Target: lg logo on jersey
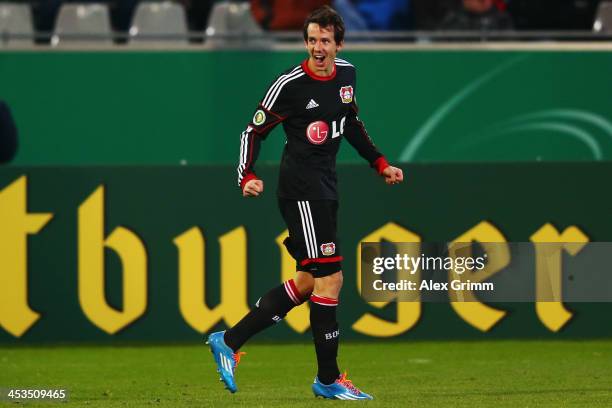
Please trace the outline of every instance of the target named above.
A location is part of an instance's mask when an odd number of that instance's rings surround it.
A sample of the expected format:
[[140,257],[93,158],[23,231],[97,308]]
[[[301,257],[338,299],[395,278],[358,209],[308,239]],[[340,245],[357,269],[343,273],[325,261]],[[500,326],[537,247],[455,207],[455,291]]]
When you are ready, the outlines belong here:
[[[309,124],[306,131],[306,135],[309,141],[313,144],[318,145],[323,144],[327,140],[329,132],[329,127],[327,123],[323,121],[316,121]],[[344,134],[344,128],[346,117],[343,117],[340,121],[339,127],[336,120],[332,122],[332,139],[339,137]]]

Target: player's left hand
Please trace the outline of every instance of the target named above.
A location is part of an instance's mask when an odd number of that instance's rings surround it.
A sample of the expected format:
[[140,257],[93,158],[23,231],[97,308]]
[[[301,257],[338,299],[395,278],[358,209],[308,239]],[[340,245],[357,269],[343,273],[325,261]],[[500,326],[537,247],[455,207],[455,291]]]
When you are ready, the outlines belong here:
[[382,171],[382,175],[385,179],[385,182],[390,185],[397,184],[398,184],[403,181],[403,173],[402,169],[392,166],[388,166]]

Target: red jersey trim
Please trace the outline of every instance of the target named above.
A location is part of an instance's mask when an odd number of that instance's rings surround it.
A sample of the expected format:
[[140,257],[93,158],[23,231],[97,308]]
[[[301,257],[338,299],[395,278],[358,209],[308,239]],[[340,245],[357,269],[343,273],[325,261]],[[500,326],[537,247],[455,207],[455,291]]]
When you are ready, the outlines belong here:
[[258,178],[254,173],[247,173],[245,177],[242,180],[240,184],[242,190],[244,190],[244,187],[248,181],[255,179],[259,179]]
[[276,117],[281,121],[286,119],[286,116],[283,116],[270,110],[266,108],[260,103],[258,105],[258,109],[261,109],[271,114]]
[[260,103],[258,106],[258,108],[270,114],[277,119],[271,121],[267,125],[263,127],[258,129],[254,123],[249,123],[254,132],[259,135],[263,133],[272,127],[285,120],[287,116],[282,116],[272,111],[267,109]]
[[343,256],[335,256],[337,257],[323,258],[311,258],[305,259],[300,262],[300,265],[303,266],[307,265],[311,263],[328,263],[339,262],[343,260]]
[[335,62],[334,62],[332,75],[328,76],[320,76],[315,73],[309,68],[308,64],[308,60],[306,60],[302,62],[302,67],[305,73],[313,79],[320,81],[328,81],[334,79],[336,75],[337,71]]
[[375,168],[379,175],[382,175],[382,173],[386,168],[390,166],[385,157],[381,155],[375,162],[374,160],[373,167]]

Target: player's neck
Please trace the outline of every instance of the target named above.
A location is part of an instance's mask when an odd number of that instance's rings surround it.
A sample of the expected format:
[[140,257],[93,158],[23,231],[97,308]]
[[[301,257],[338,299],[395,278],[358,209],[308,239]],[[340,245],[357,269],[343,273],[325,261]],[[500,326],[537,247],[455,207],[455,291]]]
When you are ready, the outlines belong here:
[[302,64],[304,69],[308,75],[314,79],[326,81],[334,78],[336,73],[335,63],[333,63],[328,66],[323,70],[319,69],[315,66],[313,61],[310,58]]

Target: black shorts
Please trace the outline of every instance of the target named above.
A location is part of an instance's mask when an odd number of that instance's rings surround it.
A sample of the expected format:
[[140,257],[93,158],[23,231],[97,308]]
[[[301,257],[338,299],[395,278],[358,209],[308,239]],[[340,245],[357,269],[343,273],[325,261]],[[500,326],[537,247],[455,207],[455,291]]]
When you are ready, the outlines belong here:
[[289,237],[283,242],[289,252],[296,261],[296,270],[310,273],[316,278],[330,275],[341,270],[342,257],[340,253],[340,248],[336,234],[338,202],[334,200],[322,200],[300,201],[279,198],[279,207],[289,231]]

